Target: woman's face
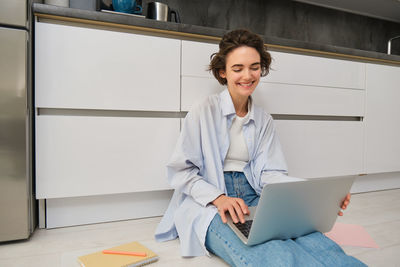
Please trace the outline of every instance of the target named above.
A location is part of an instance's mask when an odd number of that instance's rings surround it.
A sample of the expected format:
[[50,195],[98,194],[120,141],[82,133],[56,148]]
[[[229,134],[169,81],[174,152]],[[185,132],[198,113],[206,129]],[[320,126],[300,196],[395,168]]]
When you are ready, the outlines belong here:
[[254,91],[260,80],[261,75],[261,71],[260,56],[257,50],[254,48],[246,46],[241,46],[231,51],[226,57],[226,65],[225,70],[220,70],[220,76],[226,79],[227,83],[228,89],[232,97],[236,98],[240,98],[249,97]]

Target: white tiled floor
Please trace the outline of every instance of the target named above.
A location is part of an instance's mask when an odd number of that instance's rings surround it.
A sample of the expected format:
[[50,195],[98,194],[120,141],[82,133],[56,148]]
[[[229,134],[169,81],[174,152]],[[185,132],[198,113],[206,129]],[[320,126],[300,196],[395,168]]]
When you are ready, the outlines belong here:
[[[154,242],[153,235],[155,228],[160,219],[160,217],[82,226],[45,230],[36,230],[28,241],[13,242],[0,245],[0,267],[24,266],[35,267],[75,267],[79,266],[76,260],[78,256],[136,240],[141,242],[159,254],[160,260],[150,266],[228,266],[216,257],[201,257],[186,259],[180,257],[178,240],[162,243]],[[363,225],[379,246],[379,249],[352,247],[343,247],[347,253],[358,258],[370,266],[400,266],[400,189],[352,195],[351,204],[343,217],[339,218],[339,222]]]

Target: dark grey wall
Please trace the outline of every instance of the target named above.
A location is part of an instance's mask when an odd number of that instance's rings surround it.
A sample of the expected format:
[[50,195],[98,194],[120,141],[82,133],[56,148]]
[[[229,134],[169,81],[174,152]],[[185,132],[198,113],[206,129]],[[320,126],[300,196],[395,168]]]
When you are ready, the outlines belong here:
[[[363,16],[350,13],[287,0],[158,0],[179,11],[183,23],[203,26],[220,28],[228,30],[239,28],[247,28],[259,34],[290,39],[294,39],[308,42],[332,45],[386,53],[387,49],[387,41],[392,37],[400,35],[400,23],[397,23]],[[400,38],[392,42],[392,53],[400,55]],[[144,7],[151,1],[143,0]]]

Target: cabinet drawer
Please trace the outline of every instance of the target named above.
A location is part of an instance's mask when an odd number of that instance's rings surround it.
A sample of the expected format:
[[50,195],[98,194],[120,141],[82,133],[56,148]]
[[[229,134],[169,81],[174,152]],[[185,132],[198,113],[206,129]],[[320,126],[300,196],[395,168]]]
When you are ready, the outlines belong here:
[[36,118],[36,193],[38,198],[54,198],[147,191],[170,189],[166,181],[166,164],[172,153],[179,134],[180,122],[179,118],[150,118],[116,117],[64,116],[41,115]]
[[35,26],[35,58],[36,106],[47,108],[102,109],[125,110],[140,110],[179,111],[180,83],[180,40],[104,30],[37,22]]
[[[260,82],[253,95],[255,104],[262,107],[271,114],[317,115],[334,116],[355,116],[364,117],[365,90],[352,90],[328,87],[304,86],[296,85]],[[226,87],[221,85],[213,78],[191,77],[182,77],[182,100],[181,107],[182,111],[188,111],[195,103],[204,99],[209,95],[219,93]]]
[[356,175],[362,173],[363,167],[363,122],[337,121],[305,121],[275,120],[276,129],[287,161],[290,175],[307,178],[349,175]]
[[260,82],[254,93],[254,100],[256,104],[264,108],[269,114],[284,114],[307,115],[342,116],[364,117],[365,94],[365,90],[352,90],[339,88],[298,85]]
[[263,81],[303,85],[322,86],[355,89],[365,89],[365,63],[355,62],[347,60],[333,59],[321,57],[293,54],[274,51],[270,53],[273,59],[271,66],[272,68],[268,76],[262,78]]

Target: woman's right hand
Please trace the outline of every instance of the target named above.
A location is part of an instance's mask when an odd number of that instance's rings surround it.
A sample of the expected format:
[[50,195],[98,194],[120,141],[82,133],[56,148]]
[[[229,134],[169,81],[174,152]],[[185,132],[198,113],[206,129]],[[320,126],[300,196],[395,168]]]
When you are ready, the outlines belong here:
[[250,213],[248,207],[245,203],[242,198],[237,198],[229,197],[225,195],[219,195],[213,202],[212,200],[212,204],[216,206],[221,217],[223,223],[227,223],[226,212],[228,211],[234,223],[238,223],[239,222],[244,223],[245,222],[244,215],[248,215]]

